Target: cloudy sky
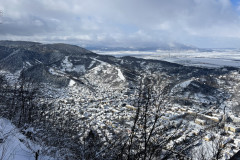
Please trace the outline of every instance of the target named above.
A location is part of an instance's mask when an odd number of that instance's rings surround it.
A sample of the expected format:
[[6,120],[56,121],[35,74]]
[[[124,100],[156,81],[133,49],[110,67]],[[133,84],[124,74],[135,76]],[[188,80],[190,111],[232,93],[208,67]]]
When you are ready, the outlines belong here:
[[240,0],[0,0],[0,9],[2,13],[0,20],[0,40],[25,40],[38,41],[46,43],[62,42],[86,46],[143,47],[154,46],[158,46],[165,43],[172,44],[175,42],[203,48],[240,48]]

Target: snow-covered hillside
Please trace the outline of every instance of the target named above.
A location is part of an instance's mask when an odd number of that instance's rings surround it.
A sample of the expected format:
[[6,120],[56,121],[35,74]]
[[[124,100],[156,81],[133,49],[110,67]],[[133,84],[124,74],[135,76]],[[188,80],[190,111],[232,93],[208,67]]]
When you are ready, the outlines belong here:
[[[47,151],[42,146],[38,145],[27,138],[21,133],[20,133],[19,129],[14,126],[10,121],[4,118],[0,118],[0,159],[3,160],[36,160],[36,156],[37,156],[39,160],[53,160],[55,159],[45,155],[43,152]],[[27,132],[27,130],[24,131]]]

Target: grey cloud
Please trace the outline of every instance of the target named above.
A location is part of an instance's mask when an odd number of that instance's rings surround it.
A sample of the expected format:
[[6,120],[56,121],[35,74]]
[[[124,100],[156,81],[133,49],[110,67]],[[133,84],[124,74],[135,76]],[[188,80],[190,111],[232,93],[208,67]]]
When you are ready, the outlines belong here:
[[0,9],[4,11],[3,24],[0,25],[0,39],[14,39],[35,40],[45,42],[63,42],[84,45],[129,46],[158,45],[164,43],[176,41],[182,43],[190,44],[202,47],[209,47],[209,45],[223,47],[233,46],[238,47],[236,42],[240,40],[240,24],[239,13],[235,10],[229,0],[173,0],[169,1],[163,0],[133,0],[129,1],[123,0],[86,0],[68,0],[70,1],[60,0],[56,1],[52,0],[24,0],[20,1],[10,0],[6,1],[0,0]]

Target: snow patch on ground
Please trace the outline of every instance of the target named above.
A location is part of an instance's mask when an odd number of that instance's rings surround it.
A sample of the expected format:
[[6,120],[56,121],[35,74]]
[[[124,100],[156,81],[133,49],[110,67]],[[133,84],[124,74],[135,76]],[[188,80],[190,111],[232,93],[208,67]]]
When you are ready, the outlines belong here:
[[84,72],[82,73],[86,72],[85,66],[83,65],[77,65],[71,70],[77,72],[77,73],[81,73]]
[[32,66],[32,64],[30,62],[26,61],[26,63],[28,66]]
[[61,64],[62,68],[62,71],[72,71],[73,65],[68,59],[70,57],[66,56],[64,60],[63,60]]
[[91,61],[91,63],[88,68],[90,68],[96,63],[95,59],[94,61]]
[[83,65],[75,65],[75,66],[69,61],[69,57],[67,55],[64,60],[63,60],[61,64],[62,68],[61,71],[63,71],[74,72],[74,71],[78,73],[82,73],[86,72],[85,66]]
[[120,69],[117,68],[119,78],[124,81],[125,81],[125,78]]
[[75,81],[71,79],[69,83],[69,86],[73,86],[77,83]]
[[53,69],[54,68],[49,68],[49,72],[53,75],[61,76],[61,74],[60,74]]
[[190,79],[188,80],[187,80],[178,84],[173,87],[171,92],[175,92],[179,89],[185,88],[194,80]]
[[179,84],[179,87],[186,88],[192,81],[193,80],[188,80],[186,81],[185,81]]

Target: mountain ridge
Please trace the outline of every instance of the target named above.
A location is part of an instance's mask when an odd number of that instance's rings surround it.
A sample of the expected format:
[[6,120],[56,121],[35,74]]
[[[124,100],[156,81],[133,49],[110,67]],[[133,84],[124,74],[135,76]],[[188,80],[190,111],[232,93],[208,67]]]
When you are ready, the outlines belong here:
[[5,70],[10,72],[13,74],[20,71],[22,76],[30,78],[39,83],[50,83],[51,85],[55,85],[59,87],[67,87],[70,83],[74,82],[79,85],[87,86],[90,90],[94,90],[92,86],[99,87],[104,86],[115,87],[123,87],[131,88],[139,85],[142,77],[157,75],[165,75],[165,81],[170,81],[174,84],[180,83],[191,78],[199,78],[209,74],[218,75],[226,74],[232,70],[236,70],[236,68],[224,68],[212,69],[196,67],[186,66],[174,63],[164,61],[138,58],[128,56],[122,57],[117,57],[106,55],[100,55],[86,49],[73,45],[59,43],[55,44],[43,44],[35,42],[19,41],[0,41],[0,66],[1,70]]

